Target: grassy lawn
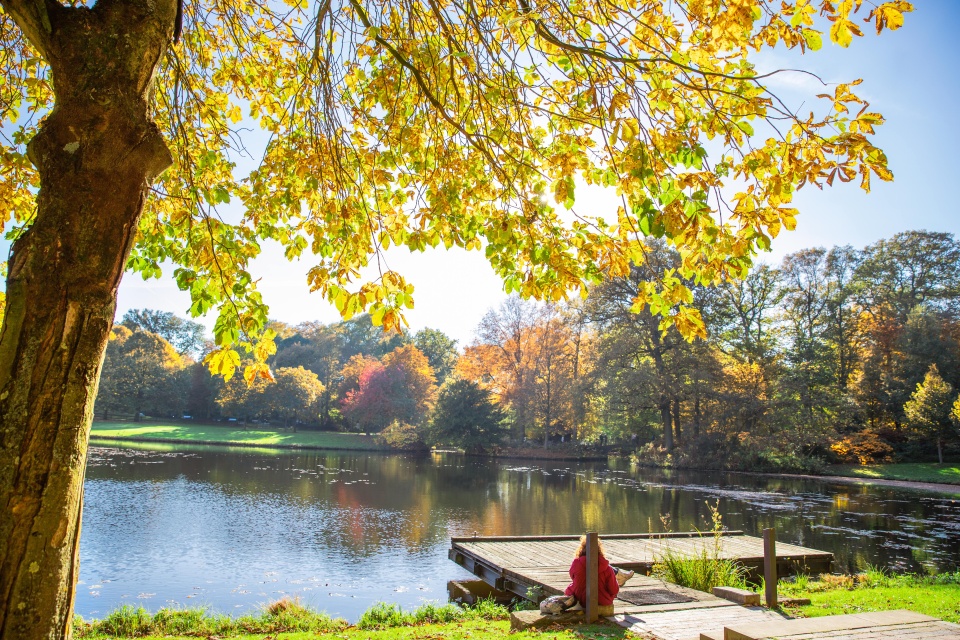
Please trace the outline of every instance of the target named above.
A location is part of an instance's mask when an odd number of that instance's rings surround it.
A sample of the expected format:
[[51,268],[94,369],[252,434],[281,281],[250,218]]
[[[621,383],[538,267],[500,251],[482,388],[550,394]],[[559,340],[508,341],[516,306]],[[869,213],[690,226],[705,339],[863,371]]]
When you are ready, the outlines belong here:
[[[510,621],[496,621],[477,620],[473,621],[439,624],[428,624],[409,627],[399,627],[376,630],[366,630],[352,627],[332,632],[282,632],[282,640],[399,640],[403,639],[418,640],[502,640],[508,637],[512,640],[638,640],[642,637],[611,624],[585,625],[553,631],[528,631],[510,634]],[[216,636],[224,640],[265,640],[264,633]],[[199,636],[153,635],[139,637],[145,640],[195,640]],[[86,635],[82,638],[110,638],[122,636],[102,636]]]
[[162,440],[204,444],[210,443],[270,447],[294,447],[332,449],[379,450],[385,448],[376,444],[371,437],[355,434],[309,431],[293,431],[255,425],[245,430],[239,426],[196,424],[166,424],[162,422],[94,422],[90,437],[113,438],[136,440]]
[[960,572],[938,576],[889,576],[877,571],[871,571],[858,576],[823,576],[818,580],[799,578],[795,583],[780,582],[779,591],[783,597],[803,597],[811,599],[811,605],[788,609],[789,614],[807,617],[814,617],[896,609],[907,609],[955,623],[960,622]]
[[887,464],[863,466],[857,465],[836,465],[829,467],[826,473],[830,475],[848,476],[868,478],[956,484],[960,484],[960,464],[948,463],[941,465],[934,463],[904,463],[900,464]]
[[284,599],[266,606],[260,614],[237,618],[207,613],[201,609],[162,609],[154,613],[125,605],[103,619],[86,622],[77,617],[74,626],[75,638],[86,640],[104,640],[108,638],[217,638],[223,640],[264,640],[270,638],[289,640],[396,640],[403,639],[458,640],[468,638],[475,640],[498,640],[508,636],[516,640],[641,640],[638,636],[610,623],[604,623],[510,634],[509,613],[506,608],[488,601],[479,603],[476,607],[463,608],[454,604],[425,604],[412,611],[404,611],[395,605],[379,603],[365,612],[354,626],[340,619],[334,619],[305,607],[295,600]]

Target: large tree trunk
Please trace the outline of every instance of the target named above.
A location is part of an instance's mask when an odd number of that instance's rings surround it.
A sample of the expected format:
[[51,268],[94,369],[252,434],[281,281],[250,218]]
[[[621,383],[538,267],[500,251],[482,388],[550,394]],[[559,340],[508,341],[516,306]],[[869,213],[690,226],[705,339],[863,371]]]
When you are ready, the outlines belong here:
[[95,8],[66,8],[54,3],[2,0],[3,6],[52,67],[57,104],[27,148],[41,179],[35,222],[14,245],[7,282],[7,307],[0,340],[0,639],[70,638],[87,442],[103,356],[115,312],[117,288],[133,242],[149,182],[172,162],[149,108],[153,76],[172,33],[176,6],[174,0],[101,0]]

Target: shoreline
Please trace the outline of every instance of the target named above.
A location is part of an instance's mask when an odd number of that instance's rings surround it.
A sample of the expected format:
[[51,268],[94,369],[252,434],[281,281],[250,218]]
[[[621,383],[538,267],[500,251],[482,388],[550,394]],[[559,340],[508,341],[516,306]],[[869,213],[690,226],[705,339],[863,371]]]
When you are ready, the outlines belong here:
[[190,440],[174,438],[163,438],[128,436],[107,436],[91,434],[89,438],[91,445],[96,441],[101,441],[119,443],[127,442],[144,443],[173,444],[233,447],[269,449],[342,451],[392,453],[404,453],[386,448],[357,448],[302,444],[268,444],[237,441],[205,440]]
[[717,472],[758,477],[778,478],[835,482],[842,484],[860,484],[891,487],[960,495],[960,484],[942,483],[890,479],[886,478],[870,478],[854,476],[803,474],[792,473],[760,472],[744,471],[728,469],[685,467],[663,467],[652,465],[638,465],[650,468]]
[[[340,447],[325,445],[272,443],[268,444],[237,441],[205,440],[128,436],[109,436],[90,434],[90,445],[131,442],[138,443],[175,444],[270,449],[313,451],[329,451],[383,453],[405,453],[385,447]],[[701,471],[717,471],[734,474],[760,477],[835,482],[841,484],[881,486],[960,495],[960,484],[943,483],[851,476],[742,471],[737,470],[682,467],[686,469]],[[528,449],[512,449],[500,454],[461,454],[507,460],[547,460],[596,462],[606,460],[608,455],[571,455],[543,453]],[[672,468],[650,465],[649,468]]]
[[[106,436],[92,433],[89,439],[91,445],[117,443],[146,443],[233,447],[268,449],[357,452],[376,453],[409,454],[410,452],[383,447],[372,446],[368,447],[340,447],[325,445],[273,443],[268,444],[237,441],[215,440],[191,440],[176,438],[144,437],[136,436]],[[463,455],[503,459],[529,460],[604,461],[609,457],[605,455],[553,455],[549,453],[539,454],[535,451],[521,450],[509,450],[502,455],[460,453]],[[440,451],[440,453],[458,453],[450,451]]]
[[806,474],[771,473],[733,471],[730,473],[759,476],[788,478],[806,480],[831,481],[846,484],[862,484],[876,486],[885,486],[912,489],[935,492],[946,492],[960,495],[960,484],[900,480],[881,478],[870,478],[851,476],[818,475]]

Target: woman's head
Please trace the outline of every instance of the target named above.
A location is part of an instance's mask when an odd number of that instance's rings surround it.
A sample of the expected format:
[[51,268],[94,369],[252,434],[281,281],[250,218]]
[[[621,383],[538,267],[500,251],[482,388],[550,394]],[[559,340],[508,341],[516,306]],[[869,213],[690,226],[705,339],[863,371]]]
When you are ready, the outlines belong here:
[[[586,534],[580,537],[579,545],[576,552],[575,557],[585,556],[586,554],[587,539]],[[597,541],[598,547],[598,553],[599,557],[605,557],[603,546],[598,537]]]

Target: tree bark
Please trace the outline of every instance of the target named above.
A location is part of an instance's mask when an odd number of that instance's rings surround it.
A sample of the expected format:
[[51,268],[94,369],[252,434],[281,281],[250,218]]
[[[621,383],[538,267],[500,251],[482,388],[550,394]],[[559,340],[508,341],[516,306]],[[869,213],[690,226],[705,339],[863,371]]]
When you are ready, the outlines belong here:
[[675,442],[675,446],[682,447],[683,443],[681,427],[681,408],[680,401],[674,398],[673,403],[673,422],[675,433],[674,438]]
[[64,7],[50,0],[36,2],[2,0],[2,5],[51,66],[55,90],[55,106],[28,147],[28,155],[41,176],[35,222],[14,244],[7,282],[7,309],[0,335],[0,638],[21,640],[70,638],[87,444],[103,356],[114,317],[117,289],[134,240],[149,182],[171,164],[171,156],[150,113],[154,74],[171,37],[176,9],[175,0],[102,0],[94,7]]
[[661,415],[661,421],[663,429],[663,440],[665,449],[669,452],[673,452],[674,444],[672,428],[671,401],[665,394],[661,394],[659,402],[659,407]]

